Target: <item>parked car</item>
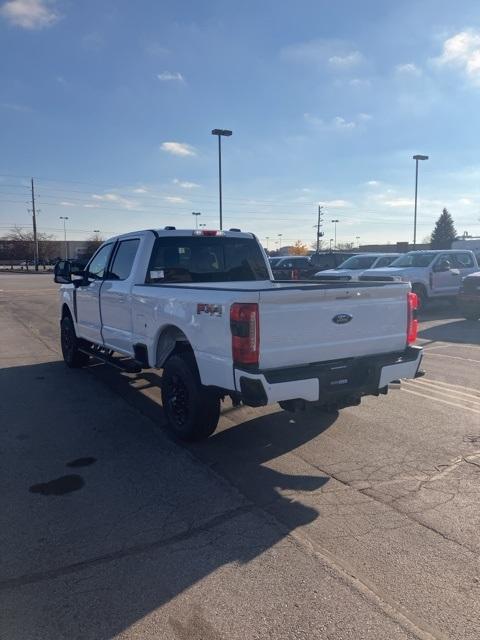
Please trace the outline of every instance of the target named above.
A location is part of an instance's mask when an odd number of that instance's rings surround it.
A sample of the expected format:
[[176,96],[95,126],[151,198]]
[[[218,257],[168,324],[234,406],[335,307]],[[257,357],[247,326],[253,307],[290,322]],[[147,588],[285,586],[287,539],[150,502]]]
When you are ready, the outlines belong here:
[[286,256],[278,259],[275,263],[271,265],[274,276],[276,280],[301,279],[312,279],[318,271],[333,268],[355,254],[347,252],[333,252],[315,253],[308,256]]
[[368,269],[375,269],[389,266],[393,261],[402,254],[397,253],[363,253],[350,257],[336,268],[317,272],[315,275],[316,278],[331,280],[340,280],[347,281],[356,280]]
[[316,272],[336,268],[349,258],[357,254],[356,252],[334,251],[324,252],[314,253],[309,256],[313,267],[315,266]]
[[[69,261],[61,261],[55,267],[55,281],[61,284],[59,312],[62,354],[68,367],[81,367],[92,357],[135,373],[151,366],[162,370],[162,401],[168,427],[177,437],[189,440],[207,438],[215,429],[219,418],[220,402],[226,395],[253,407],[279,402],[283,409],[298,410],[310,403],[319,408],[337,409],[359,404],[363,396],[387,394],[389,382],[417,376],[422,356],[422,348],[414,346],[418,322],[414,317],[416,297],[405,282],[316,283],[274,282],[263,250],[254,234],[228,231],[176,230],[170,227],[163,230],[145,230],[111,238],[101,245],[80,277],[72,277]],[[388,308],[388,323],[378,321]]]
[[409,252],[398,258],[388,267],[382,270],[378,269],[365,271],[360,279],[374,280],[379,278],[396,279],[411,283],[412,291],[416,293],[420,302],[420,307],[425,306],[431,298],[453,298],[458,295],[463,277],[478,270],[478,264],[474,252],[466,250],[429,250]]
[[471,320],[476,320],[480,319],[480,272],[476,272],[463,279],[458,298],[458,307],[464,318]]
[[271,265],[274,279],[278,280],[301,279],[308,279],[312,274],[313,270],[313,266],[309,257],[307,256],[292,256],[280,257],[277,262]]
[[268,260],[271,268],[273,269],[276,264],[281,260],[282,260],[282,257],[269,257]]

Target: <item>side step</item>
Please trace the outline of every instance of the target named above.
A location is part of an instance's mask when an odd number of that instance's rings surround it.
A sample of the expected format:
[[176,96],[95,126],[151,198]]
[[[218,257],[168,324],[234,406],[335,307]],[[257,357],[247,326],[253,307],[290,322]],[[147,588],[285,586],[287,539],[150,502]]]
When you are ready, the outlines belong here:
[[79,351],[100,361],[127,373],[139,373],[142,371],[143,367],[142,363],[132,358],[126,357],[113,357],[107,350],[85,346],[79,348]]

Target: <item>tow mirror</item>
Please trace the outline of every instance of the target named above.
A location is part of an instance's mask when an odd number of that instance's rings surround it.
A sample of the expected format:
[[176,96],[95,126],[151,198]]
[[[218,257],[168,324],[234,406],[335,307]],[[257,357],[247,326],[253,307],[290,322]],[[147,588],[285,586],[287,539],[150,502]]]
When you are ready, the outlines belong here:
[[54,282],[61,284],[68,284],[72,283],[71,265],[69,261],[63,260],[56,263],[54,270]]

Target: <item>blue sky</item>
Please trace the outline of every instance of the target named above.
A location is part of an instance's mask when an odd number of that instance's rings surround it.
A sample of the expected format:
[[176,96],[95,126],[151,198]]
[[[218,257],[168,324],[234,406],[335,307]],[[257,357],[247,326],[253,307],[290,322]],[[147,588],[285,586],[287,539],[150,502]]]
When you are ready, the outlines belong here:
[[273,245],[280,232],[285,242],[313,241],[317,203],[325,206],[325,238],[333,237],[331,219],[338,218],[338,241],[383,242],[412,239],[414,152],[431,156],[420,167],[418,238],[428,235],[444,205],[452,212],[458,231],[480,235],[480,170],[478,124],[480,109],[480,8],[475,1],[305,0],[144,1],[108,0],[11,0],[0,3],[0,115],[1,131],[0,180],[0,234],[14,223],[28,226],[26,177],[36,177],[40,230],[59,234],[61,215],[68,216],[69,237],[82,238],[99,228],[104,236],[133,229],[171,224],[184,228],[192,226],[191,211],[200,211],[207,227],[218,225],[217,146],[211,128],[231,128],[234,135],[223,144],[224,202],[225,225],[251,230]]

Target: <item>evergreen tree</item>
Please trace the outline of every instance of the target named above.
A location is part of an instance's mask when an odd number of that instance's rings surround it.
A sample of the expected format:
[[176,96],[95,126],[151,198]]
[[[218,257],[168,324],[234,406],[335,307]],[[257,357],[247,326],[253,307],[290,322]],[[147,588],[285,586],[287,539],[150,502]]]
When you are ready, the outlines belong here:
[[436,222],[436,224],[431,236],[431,249],[450,249],[452,242],[456,237],[456,232],[451,214],[444,208],[441,215]]

